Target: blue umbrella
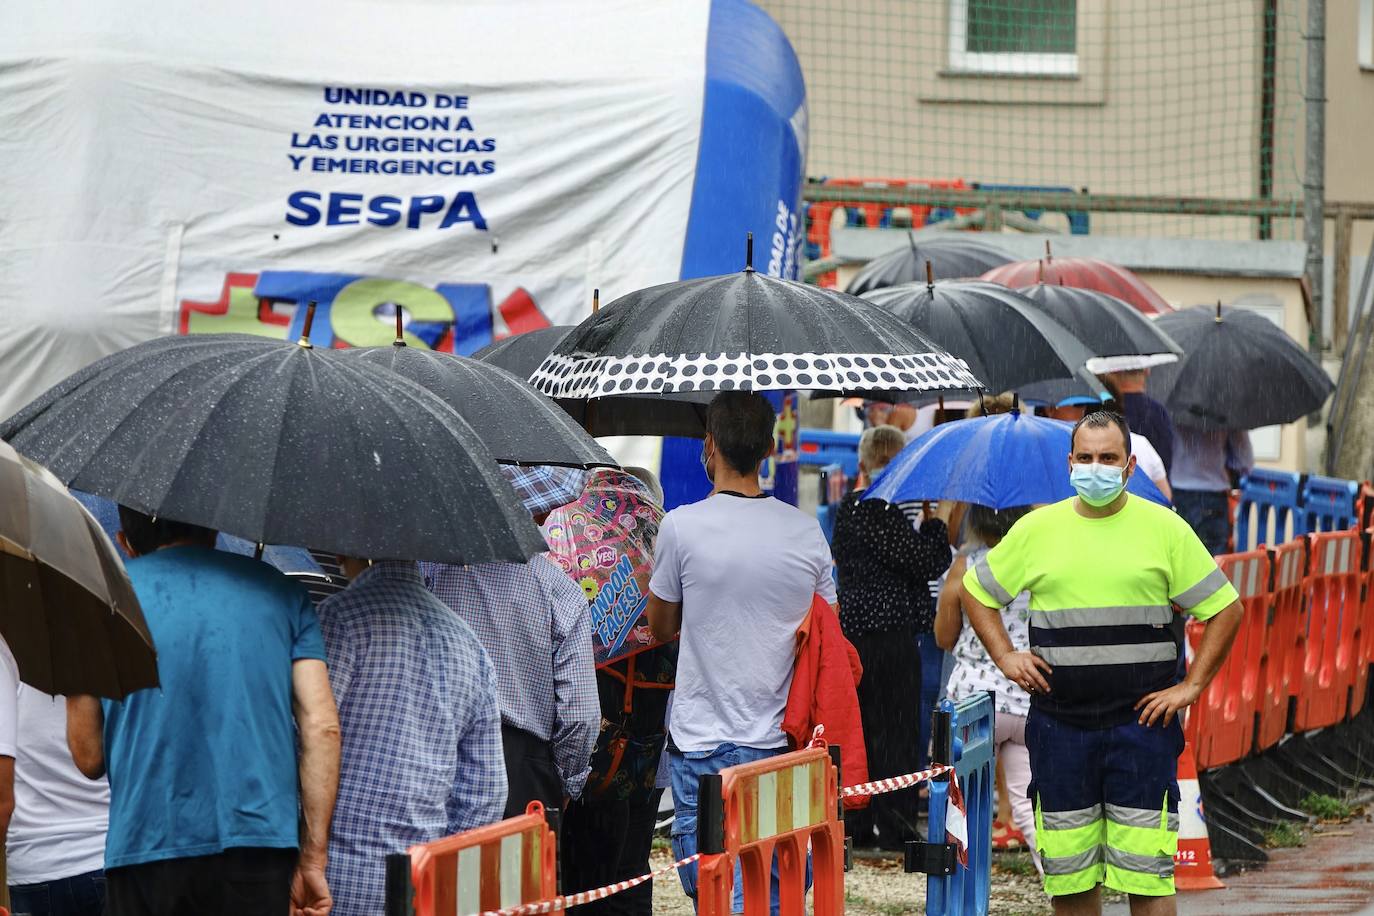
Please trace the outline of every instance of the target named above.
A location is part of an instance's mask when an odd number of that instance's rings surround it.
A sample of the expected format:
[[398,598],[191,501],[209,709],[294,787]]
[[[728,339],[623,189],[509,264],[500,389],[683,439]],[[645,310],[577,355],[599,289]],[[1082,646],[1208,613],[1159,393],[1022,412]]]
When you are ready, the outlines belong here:
[[[916,439],[898,454],[865,492],[864,498],[879,498],[893,503],[917,500],[948,499],[980,504],[996,509],[1058,501],[1075,495],[1069,479],[1067,458],[1071,447],[1072,424],[1017,412],[944,423]],[[1132,474],[1127,491],[1163,505],[1170,505],[1161,492],[1143,473]]]

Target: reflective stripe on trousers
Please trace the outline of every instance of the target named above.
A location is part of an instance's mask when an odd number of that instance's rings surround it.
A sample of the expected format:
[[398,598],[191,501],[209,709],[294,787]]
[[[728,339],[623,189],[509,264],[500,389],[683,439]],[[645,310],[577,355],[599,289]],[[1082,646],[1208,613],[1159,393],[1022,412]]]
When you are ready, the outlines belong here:
[[1109,804],[1068,811],[1045,812],[1036,797],[1037,845],[1042,855],[1046,892],[1055,897],[1086,892],[1103,882],[1111,889],[1142,896],[1161,896],[1174,894],[1174,855],[1177,849],[1178,815],[1169,813],[1167,795],[1158,810],[1150,810]]

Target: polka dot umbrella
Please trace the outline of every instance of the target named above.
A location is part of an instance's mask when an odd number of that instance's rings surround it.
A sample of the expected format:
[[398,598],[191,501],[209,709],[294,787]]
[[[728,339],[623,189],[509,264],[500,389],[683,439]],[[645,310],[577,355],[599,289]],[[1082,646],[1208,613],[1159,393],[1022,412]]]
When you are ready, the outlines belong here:
[[730,390],[762,391],[795,389],[830,395],[880,396],[901,392],[961,389],[982,386],[963,361],[881,307],[840,292],[761,275],[749,267],[739,273],[670,283],[640,290],[617,299],[581,323],[558,344],[529,379],[533,385],[551,397],[591,400],[641,396],[669,397]]

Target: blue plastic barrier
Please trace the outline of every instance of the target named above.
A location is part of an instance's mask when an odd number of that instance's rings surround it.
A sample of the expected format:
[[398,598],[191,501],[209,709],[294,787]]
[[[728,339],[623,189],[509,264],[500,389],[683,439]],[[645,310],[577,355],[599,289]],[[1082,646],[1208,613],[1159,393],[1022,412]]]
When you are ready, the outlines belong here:
[[858,450],[859,434],[838,432],[822,429],[804,428],[800,429],[798,459],[801,464],[825,466],[832,464],[839,464],[846,475],[852,479],[858,475]]
[[[1243,552],[1253,549],[1260,544],[1276,546],[1289,540],[1290,517],[1294,536],[1300,533],[1301,520],[1298,513],[1302,496],[1300,474],[1256,469],[1241,479],[1241,496],[1235,523],[1234,552]],[[1251,519],[1252,507],[1255,515],[1253,526]]]
[[840,502],[849,490],[849,481],[841,465],[836,462],[820,467],[817,513],[818,521],[828,542],[832,540],[836,513]]
[[[952,762],[966,804],[968,831],[968,866],[957,865],[950,876],[930,875],[927,879],[926,916],[983,916],[988,913],[990,896],[991,836],[994,775],[994,708],[992,694],[984,693],[961,700],[957,705],[946,699],[941,702],[935,721],[937,762]],[[928,842],[942,845],[946,840],[945,820],[950,782],[936,779],[930,785]],[[948,716],[948,727],[941,721]]]
[[[980,190],[1073,193],[1077,193],[1076,189],[1063,186],[1042,186],[986,183],[974,182],[973,187]],[[1071,211],[1065,213],[1072,235],[1087,235],[1090,231],[1090,219],[1088,211]],[[1043,212],[1038,210],[1024,210],[1024,215],[1033,220],[1039,220]],[[931,222],[935,221],[932,215]]]
[[1359,482],[1313,475],[1307,478],[1302,488],[1300,509],[1294,535],[1341,530],[1354,526],[1358,518],[1358,502],[1360,487]]

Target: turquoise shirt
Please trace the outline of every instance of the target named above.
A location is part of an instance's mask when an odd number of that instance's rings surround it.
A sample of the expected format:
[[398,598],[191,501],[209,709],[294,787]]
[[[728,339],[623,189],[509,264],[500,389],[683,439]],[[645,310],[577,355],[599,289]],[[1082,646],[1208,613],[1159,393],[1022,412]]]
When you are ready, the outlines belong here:
[[298,844],[298,776],[292,701],[292,662],[326,657],[317,617],[305,588],[262,562],[220,551],[191,546],[166,548],[128,562],[128,571],[156,647],[161,687],[137,691],[122,701],[104,701],[104,743],[111,794],[105,868],[215,854],[232,847],[296,848]]

